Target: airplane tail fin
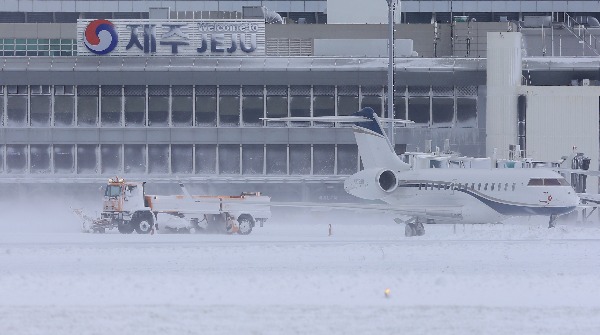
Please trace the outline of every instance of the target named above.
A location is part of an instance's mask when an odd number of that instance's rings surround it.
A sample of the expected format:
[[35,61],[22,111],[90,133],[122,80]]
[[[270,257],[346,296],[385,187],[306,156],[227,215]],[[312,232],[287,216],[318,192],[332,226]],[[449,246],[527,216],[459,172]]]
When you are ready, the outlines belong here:
[[364,121],[355,122],[353,128],[355,137],[358,147],[358,151],[365,169],[374,168],[384,168],[393,169],[397,171],[409,170],[410,166],[402,161],[396,154],[386,135],[382,129],[380,119],[371,107],[367,107],[352,115],[362,117]]

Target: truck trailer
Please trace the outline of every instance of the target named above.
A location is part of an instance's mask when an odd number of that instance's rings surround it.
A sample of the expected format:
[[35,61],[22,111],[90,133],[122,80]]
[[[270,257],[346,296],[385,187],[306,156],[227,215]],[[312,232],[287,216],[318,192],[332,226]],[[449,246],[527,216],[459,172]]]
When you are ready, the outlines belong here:
[[202,232],[250,234],[257,223],[261,226],[271,217],[270,202],[270,197],[264,196],[257,192],[243,193],[238,196],[210,196],[190,195],[184,185],[179,183],[184,195],[148,195],[145,191],[146,182],[130,182],[118,177],[109,179],[103,197],[103,209],[99,218],[94,219],[86,215],[80,210],[74,210],[83,221],[83,230],[89,232],[103,233],[107,230],[116,228],[121,234],[129,234],[135,231],[140,234],[154,233],[159,227],[168,231]]

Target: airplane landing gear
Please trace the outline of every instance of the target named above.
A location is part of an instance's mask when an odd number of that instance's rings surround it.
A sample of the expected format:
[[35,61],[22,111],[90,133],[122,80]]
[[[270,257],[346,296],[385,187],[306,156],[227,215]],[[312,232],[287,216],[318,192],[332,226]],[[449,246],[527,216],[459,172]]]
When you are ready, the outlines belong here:
[[422,236],[425,234],[425,229],[423,223],[417,218],[411,218],[410,220],[404,221],[403,221],[399,219],[395,219],[395,222],[400,223],[405,223],[405,236],[407,237]]
[[552,215],[551,215],[549,220],[549,224],[548,228],[554,228],[556,226],[556,222],[559,216],[554,214]]

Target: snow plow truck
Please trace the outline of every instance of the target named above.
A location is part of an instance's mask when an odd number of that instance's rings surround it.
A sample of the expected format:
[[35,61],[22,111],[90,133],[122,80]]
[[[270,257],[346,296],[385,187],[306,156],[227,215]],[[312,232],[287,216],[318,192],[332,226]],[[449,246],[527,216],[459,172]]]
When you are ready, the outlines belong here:
[[116,228],[121,234],[129,234],[135,231],[140,234],[154,233],[156,229],[179,232],[209,232],[247,235],[251,233],[256,224],[262,225],[271,216],[270,203],[270,197],[261,195],[257,192],[243,193],[238,196],[208,196],[190,195],[183,184],[179,183],[184,195],[148,195],[145,191],[145,182],[129,182],[121,178],[108,179],[103,198],[103,208],[100,218],[95,219],[83,214],[81,210],[74,210],[83,221],[83,230],[89,232],[103,233],[107,230]]

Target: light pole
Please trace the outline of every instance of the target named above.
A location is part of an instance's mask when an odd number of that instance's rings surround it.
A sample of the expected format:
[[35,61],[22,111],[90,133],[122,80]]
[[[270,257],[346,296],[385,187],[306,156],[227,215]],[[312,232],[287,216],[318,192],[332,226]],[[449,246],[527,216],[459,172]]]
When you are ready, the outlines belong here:
[[388,55],[388,70],[387,77],[388,75],[387,116],[390,120],[391,119],[389,131],[389,136],[391,144],[393,149],[395,148],[394,131],[394,121],[393,123],[394,115],[394,43],[394,13],[396,5],[399,0],[386,0],[388,4],[388,24],[389,28]]

